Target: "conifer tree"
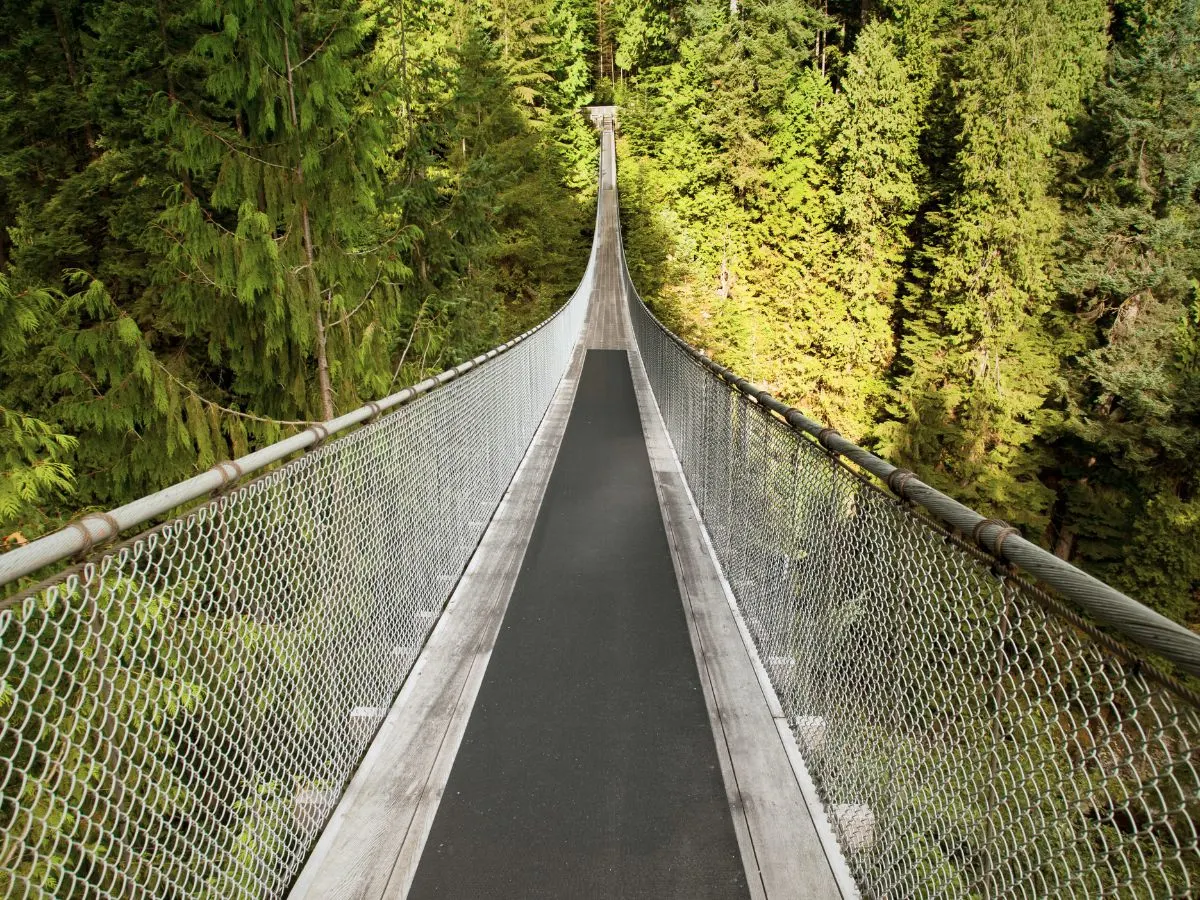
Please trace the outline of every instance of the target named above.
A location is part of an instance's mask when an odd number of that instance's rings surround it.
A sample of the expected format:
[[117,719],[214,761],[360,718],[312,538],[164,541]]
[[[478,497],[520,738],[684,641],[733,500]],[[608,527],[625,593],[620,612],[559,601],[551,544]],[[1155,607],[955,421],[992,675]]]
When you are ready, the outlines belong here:
[[[264,2],[226,3],[198,16],[206,31],[189,51],[190,60],[205,69],[211,114],[168,96],[161,106],[167,141],[182,184],[160,222],[172,245],[165,250],[169,263],[190,275],[168,286],[164,299],[189,331],[206,335],[211,357],[230,369],[234,383],[256,380],[272,386],[303,417],[331,418],[338,406],[355,405],[362,389],[385,384],[388,298],[409,272],[400,255],[406,235],[387,228],[387,200],[379,165],[388,143],[390,84],[374,71],[368,50],[376,35],[376,21],[358,0],[283,0]],[[212,178],[208,196],[187,189],[188,178]]]
[[[687,8],[688,35],[661,85],[647,85],[647,114],[658,106],[663,115],[648,133],[646,118],[636,113],[623,117],[634,140],[650,139],[647,149],[657,160],[679,230],[675,239],[694,265],[688,289],[672,298],[666,316],[727,362],[779,389],[805,355],[792,340],[805,331],[794,312],[809,308],[812,301],[785,294],[803,280],[794,252],[812,256],[792,241],[807,216],[813,223],[821,218],[816,199],[822,188],[807,183],[818,172],[813,157],[829,128],[818,110],[825,88],[809,75],[814,23],[820,15],[804,3],[747,3],[732,14],[728,4],[707,0]],[[630,241],[635,262],[639,251],[636,234]],[[811,234],[813,248],[820,246],[820,229]]]
[[588,58],[592,50],[577,3],[567,0],[552,0],[546,18],[546,29],[553,42],[547,47],[548,71],[552,80],[547,90],[547,103],[551,112],[553,132],[556,136],[556,145],[567,174],[568,183],[577,190],[591,191],[594,187],[597,146],[591,125],[580,114],[582,109],[592,101],[594,95]]
[[[118,310],[104,295],[104,283],[113,284],[124,297],[139,301],[148,287],[148,261],[142,247],[162,185],[162,151],[144,141],[140,152],[124,152],[117,134],[106,135],[106,120],[120,102],[116,95],[99,104],[94,90],[96,48],[89,38],[108,7],[101,3],[46,3],[28,7],[30,34],[46,42],[13,45],[26,55],[26,77],[45,65],[51,79],[33,78],[45,89],[13,94],[12,113],[27,123],[17,139],[29,142],[28,153],[7,157],[16,164],[10,184],[36,187],[14,211],[6,230],[11,242],[8,279],[13,298],[40,297],[41,318],[30,321],[21,350],[0,360],[7,385],[4,403],[15,415],[43,420],[53,429],[84,436],[61,461],[78,472],[103,473],[104,479],[80,479],[75,504],[105,503],[180,472],[170,457],[180,420],[169,422],[153,393],[164,381],[129,344],[137,327],[127,308]],[[56,525],[52,504],[42,506],[24,527],[39,530]],[[38,123],[38,118],[66,125],[57,135]],[[142,309],[162,324],[162,316],[142,300]]]
[[634,76],[644,69],[667,62],[670,57],[670,42],[672,38],[672,14],[676,5],[669,0],[616,0],[610,7],[608,21],[615,44],[613,60],[618,71]]
[[896,30],[890,23],[876,22],[867,25],[857,37],[853,53],[848,56],[836,119],[842,124],[829,152],[830,166],[836,173],[840,232],[836,278],[846,311],[840,347],[830,360],[842,407],[830,416],[835,425],[856,436],[867,434],[875,424],[885,392],[884,379],[895,353],[892,319],[897,314],[897,298],[910,246],[908,232],[920,200],[921,164],[917,154],[920,129],[918,93],[898,54]]
[[[1027,534],[1186,621],[1196,618],[1195,393],[1197,198],[1194,176],[1196,7],[1192,0],[1120,0],[1109,9],[1099,0],[882,0],[878,4],[697,1],[681,5],[629,0],[605,6],[628,81],[622,90],[622,194],[629,260],[654,311],[691,341],[748,377],[858,437],[965,502],[1024,526]],[[656,65],[642,59],[643,31],[663,10],[667,12],[666,47]]]
[[1059,203],[1052,193],[1055,148],[1067,135],[1068,122],[1079,110],[1083,94],[1094,83],[1104,59],[1106,10],[1099,0],[997,0],[979,5],[954,89],[962,123],[955,169],[961,190],[947,208],[938,244],[928,250],[933,276],[927,297],[911,297],[902,351],[905,371],[898,390],[904,423],[886,430],[892,451],[915,463],[926,477],[980,508],[1004,513],[1022,524],[1043,523],[1051,497],[1037,476],[1042,460],[1034,445],[1056,417],[1045,407],[1059,359],[1052,319],[1054,250],[1061,228]]
[[[68,452],[77,446],[76,439],[37,417],[22,413],[11,406],[17,399],[9,386],[0,386],[0,547],[28,539],[17,529],[23,527],[30,531],[46,524],[40,510],[50,499],[59,499],[72,492],[74,478],[73,471],[65,460]],[[29,290],[15,294],[7,278],[0,272],[0,364],[22,356],[28,349],[28,335],[47,321],[54,298],[46,292]]]
[[[518,67],[494,71],[495,106],[522,138],[500,150],[484,119],[469,121],[455,88],[466,62],[455,52],[478,5],[456,1],[375,5],[358,2],[198,3],[191,0],[39,0],[5,9],[0,80],[6,99],[0,143],[0,272],[7,280],[4,305],[21,316],[20,340],[0,349],[0,406],[34,430],[3,451],[11,472],[82,472],[71,500],[61,498],[62,480],[37,511],[26,501],[15,515],[29,537],[62,521],[75,505],[112,507],[345,408],[484,349],[570,294],[564,256],[586,256],[578,226],[588,218],[565,185],[569,176],[544,148],[583,143],[559,125],[587,125],[564,110],[585,88],[564,45],[555,71],[537,81],[540,108],[510,116],[520,88]],[[548,40],[542,0],[522,3],[540,24],[515,36],[512,60],[541,60]],[[555,115],[536,136],[533,121],[553,106]],[[506,260],[523,261],[498,279]]]
[[840,376],[849,334],[847,314],[838,285],[831,276],[837,244],[835,230],[835,183],[824,161],[837,119],[831,113],[837,99],[828,78],[815,66],[807,64],[787,91],[780,109],[771,116],[770,167],[760,202],[761,213],[749,229],[748,269],[740,274],[757,294],[761,338],[744,367],[782,397],[838,422],[845,406]]
[[89,4],[63,0],[6,5],[0,13],[0,99],[0,262],[0,543],[10,535],[14,544],[55,523],[43,510],[72,491],[74,474],[69,462],[77,441],[34,402],[39,396],[16,371],[25,368],[41,378],[46,373],[30,360],[37,355],[39,330],[55,327],[55,294],[34,276],[12,272],[13,259],[26,254],[21,247],[38,238],[38,232],[28,228],[30,216],[50,201],[61,181],[76,172],[96,153],[96,130],[91,119],[81,61],[80,26]]
[[1093,99],[1085,149],[1091,156],[1081,176],[1082,200],[1068,236],[1062,287],[1088,347],[1068,368],[1070,415],[1057,446],[1062,488],[1054,538],[1060,554],[1080,553],[1103,575],[1182,621],[1197,621],[1200,561],[1194,551],[1200,538],[1200,298],[1200,189],[1200,6],[1193,0],[1165,0],[1127,11],[1119,33],[1126,34],[1111,58],[1108,75]]
[[0,46],[0,129],[0,270],[11,262],[13,234],[9,230],[18,227],[19,215],[48,201],[58,181],[77,170],[83,162],[96,154],[96,130],[87,100],[80,27],[92,4],[76,0],[34,0],[28,3],[6,4],[0,12],[0,28],[5,37]]

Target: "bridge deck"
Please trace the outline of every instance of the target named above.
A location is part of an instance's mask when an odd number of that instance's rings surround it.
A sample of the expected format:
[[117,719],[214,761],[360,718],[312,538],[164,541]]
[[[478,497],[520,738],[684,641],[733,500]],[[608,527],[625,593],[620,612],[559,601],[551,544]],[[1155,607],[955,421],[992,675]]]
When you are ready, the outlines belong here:
[[841,897],[854,892],[784,722],[724,589],[654,405],[629,328],[618,245],[611,134],[606,134],[594,289],[582,343],[523,466],[402,692],[293,891],[293,897]]
[[720,898],[747,896],[745,879],[657,499],[626,351],[589,350],[574,406],[506,616],[409,897],[661,897]]

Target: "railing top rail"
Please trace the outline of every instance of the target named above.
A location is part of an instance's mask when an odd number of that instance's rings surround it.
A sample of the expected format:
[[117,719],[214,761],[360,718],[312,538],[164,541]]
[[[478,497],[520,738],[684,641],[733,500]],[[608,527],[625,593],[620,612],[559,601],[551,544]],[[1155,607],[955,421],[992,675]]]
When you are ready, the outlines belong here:
[[1021,569],[1102,624],[1112,628],[1137,645],[1172,662],[1191,675],[1200,677],[1200,636],[1028,540],[1006,522],[984,516],[920,480],[915,473],[892,464],[842,436],[836,430],[805,415],[701,352],[666,327],[646,306],[632,281],[625,261],[622,232],[619,242],[627,288],[653,321],[684,352],[729,387],[775,415],[783,424],[816,440],[830,455],[847,461],[877,477],[899,499],[919,505],[950,530],[979,545],[988,554]]
[[234,460],[219,463],[203,473],[109,511],[85,515],[57,531],[0,555],[0,588],[44,567],[89,551],[95,546],[109,542],[122,532],[146,523],[184,504],[203,498],[300,451],[313,448],[330,438],[400,407],[460,377],[521,344],[552,322],[569,305],[569,301],[541,322],[515,338],[455,367],[378,400],[369,402],[348,413],[311,426],[296,434]]
[[118,509],[95,516],[0,558],[0,583],[31,573],[0,605],[0,832],[4,833],[0,896],[284,896],[409,676],[530,448],[580,343],[604,237],[598,229],[578,287],[561,309],[521,336],[427,380]]
[[1200,677],[1200,636],[1028,540],[1006,522],[984,516],[920,480],[913,472],[896,466],[852,442],[832,428],[808,417],[704,354],[673,333],[646,308],[654,322],[693,359],[734,390],[776,415],[786,425],[813,438],[830,454],[850,462],[880,479],[887,488],[902,500],[918,504],[949,529],[975,542],[990,555],[1020,568],[1101,623],[1112,628],[1136,644],[1171,661],[1190,674]]

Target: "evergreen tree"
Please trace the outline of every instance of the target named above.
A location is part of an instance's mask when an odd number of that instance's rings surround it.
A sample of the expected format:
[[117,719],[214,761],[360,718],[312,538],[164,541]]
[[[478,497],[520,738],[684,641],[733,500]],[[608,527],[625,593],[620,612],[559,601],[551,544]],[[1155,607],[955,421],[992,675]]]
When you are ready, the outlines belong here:
[[981,509],[1003,513],[1022,525],[1044,523],[1052,497],[1037,476],[1043,460],[1034,443],[1056,420],[1046,405],[1059,359],[1052,317],[1054,249],[1061,227],[1059,204],[1053,193],[1055,147],[1068,136],[1068,125],[1104,62],[1106,9],[1099,0],[1000,0],[979,5],[954,88],[962,127],[955,171],[961,190],[947,207],[939,241],[927,250],[933,275],[928,297],[911,297],[902,347],[904,372],[898,392],[903,424],[885,429],[891,451],[912,462],[930,480]]
[[[571,46],[560,48],[554,71],[520,67],[546,59],[548,4],[533,0],[519,5],[535,27],[513,31],[510,59],[489,69],[486,103],[465,97],[463,42],[479,9],[455,0],[375,6],[350,0],[218,4],[191,0],[49,0],[6,9],[0,84],[6,98],[0,158],[0,272],[6,279],[3,303],[22,323],[0,347],[0,400],[15,440],[2,449],[22,502],[5,501],[5,528],[19,526],[28,537],[60,523],[76,506],[112,507],[422,376],[501,341],[568,296],[586,244],[579,229],[590,217],[566,185],[571,179],[548,148],[572,145],[577,169],[589,168],[594,138],[573,108],[584,88]],[[32,472],[56,475],[33,499]],[[71,500],[61,497],[72,473],[84,473]],[[530,74],[539,94],[521,105]]]
[[10,269],[15,251],[13,245],[33,239],[37,233],[21,229],[28,216],[52,199],[56,185],[77,170],[95,153],[96,135],[84,93],[80,60],[82,53],[79,24],[85,13],[85,4],[64,1],[6,5],[0,13],[0,145],[0,541],[13,537],[0,547],[17,543],[53,523],[41,510],[72,492],[73,473],[68,461],[78,442],[41,410],[37,416],[28,411],[31,395],[11,372],[35,353],[39,330],[54,327],[55,296],[45,286],[19,276],[14,284]]
[[1120,33],[1127,35],[1111,57],[1108,76],[1095,95],[1085,142],[1090,156],[1082,174],[1080,205],[1065,246],[1064,291],[1088,347],[1068,368],[1070,415],[1057,446],[1063,481],[1055,537],[1059,553],[1080,553],[1101,574],[1181,621],[1200,622],[1200,559],[1195,552],[1200,536],[1200,321],[1200,213],[1200,91],[1200,6],[1193,0],[1165,0],[1127,11]]
[[[2,363],[6,383],[4,403],[16,416],[40,418],[54,429],[86,437],[61,461],[77,471],[103,474],[103,479],[82,479],[74,502],[85,506],[130,497],[128,492],[183,473],[169,457],[183,429],[178,404],[172,422],[165,409],[164,377],[130,346],[137,328],[127,309],[115,308],[104,292],[104,283],[114,285],[125,298],[141,298],[148,287],[149,260],[142,251],[162,186],[162,152],[143,140],[144,152],[125,152],[104,134],[105,115],[118,105],[118,96],[98,105],[93,89],[95,52],[86,39],[95,21],[103,18],[103,3],[34,5],[28,9],[32,34],[44,33],[42,53],[58,51],[61,61],[49,60],[70,82],[53,91],[40,79],[46,90],[13,95],[12,114],[25,120],[23,139],[31,139],[39,116],[72,124],[57,135],[44,128],[35,140],[36,152],[13,157],[10,184],[37,184],[37,193],[28,193],[6,229],[11,246],[8,277],[13,298],[40,297],[41,317],[29,320],[20,352],[5,354]],[[41,506],[37,517],[23,519],[24,528],[36,531],[57,524],[51,506]],[[41,66],[36,45],[15,44],[26,53],[30,76]],[[52,23],[52,31],[39,32],[38,23]]]
[[830,112],[838,102],[828,78],[811,64],[802,71],[783,99],[781,109],[771,117],[770,168],[761,197],[762,216],[752,224],[748,267],[741,275],[759,300],[758,337],[742,367],[779,395],[837,421],[845,405],[839,373],[845,360],[839,356],[849,340],[847,315],[837,283],[831,276],[837,247],[835,182],[824,163],[836,119]]
[[613,60],[618,71],[634,76],[644,69],[669,62],[674,29],[672,20],[679,18],[678,4],[669,0],[615,0],[610,7],[609,24],[615,43]]
[[13,233],[23,213],[48,201],[58,181],[73,172],[97,152],[95,128],[87,101],[80,26],[91,4],[75,0],[36,0],[21,4],[6,4],[0,12],[0,27],[4,36],[0,43],[0,181],[0,270],[11,262]]
[[556,145],[569,184],[577,190],[591,192],[594,188],[598,151],[593,128],[580,113],[594,98],[588,59],[592,49],[578,4],[572,0],[552,0],[547,14],[545,27],[553,42],[547,47],[548,72],[552,80],[546,91],[547,103],[551,113],[552,132],[556,135]]
[[[7,407],[13,400],[8,389],[0,387],[0,542],[0,547],[28,540],[18,531],[9,532],[9,528],[45,526],[40,508],[52,499],[59,499],[73,490],[73,472],[64,460],[66,453],[77,446],[77,441],[50,423]],[[46,321],[54,298],[44,291],[13,292],[7,278],[0,273],[0,362],[21,357],[28,349],[27,336]]]
[[[208,116],[173,97],[160,102],[166,140],[182,183],[160,222],[171,244],[164,252],[169,264],[191,275],[168,286],[163,299],[189,332],[205,334],[211,359],[230,369],[233,382],[270,384],[306,417],[332,418],[337,407],[357,405],[362,387],[374,394],[386,384],[388,299],[409,272],[401,257],[405,233],[388,227],[387,200],[378,165],[387,150],[389,83],[375,73],[369,54],[377,22],[357,0],[224,4],[198,16],[207,30],[190,52],[208,74],[205,84],[215,113]],[[212,178],[211,193],[188,195],[188,178]]]
[[[796,366],[808,362],[802,347],[808,336],[802,313],[821,301],[795,295],[794,288],[805,283],[804,262],[824,257],[819,248],[824,218],[818,199],[825,187],[816,159],[828,132],[827,119],[817,108],[828,99],[828,87],[810,65],[819,13],[804,3],[746,3],[731,11],[728,3],[711,0],[689,5],[677,60],[665,69],[650,70],[637,81],[637,92],[623,100],[622,128],[653,164],[638,163],[658,183],[673,213],[665,232],[676,246],[670,260],[689,269],[686,285],[654,299],[665,317],[726,362],[788,395]],[[630,236],[630,252],[636,267],[642,251],[636,225]],[[812,244],[795,240],[805,230]]]
[[830,167],[836,172],[841,234],[836,279],[847,310],[839,345],[828,366],[843,408],[830,413],[831,422],[855,437],[870,432],[885,394],[885,377],[895,353],[892,321],[897,312],[897,298],[910,246],[908,231],[920,201],[921,164],[917,154],[920,129],[919,94],[898,54],[895,28],[890,23],[870,23],[858,36],[843,77],[840,111],[835,114],[841,125],[830,151]]

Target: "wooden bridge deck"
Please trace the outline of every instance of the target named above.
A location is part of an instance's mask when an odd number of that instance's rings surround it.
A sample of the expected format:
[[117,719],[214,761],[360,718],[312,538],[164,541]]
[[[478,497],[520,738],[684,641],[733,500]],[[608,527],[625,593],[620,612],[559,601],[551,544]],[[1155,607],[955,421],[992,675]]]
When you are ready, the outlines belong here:
[[723,584],[655,406],[629,327],[619,251],[612,136],[605,133],[595,278],[588,318],[575,358],[501,507],[366,758],[292,891],[294,897],[792,897],[852,897],[854,889],[781,713]]

